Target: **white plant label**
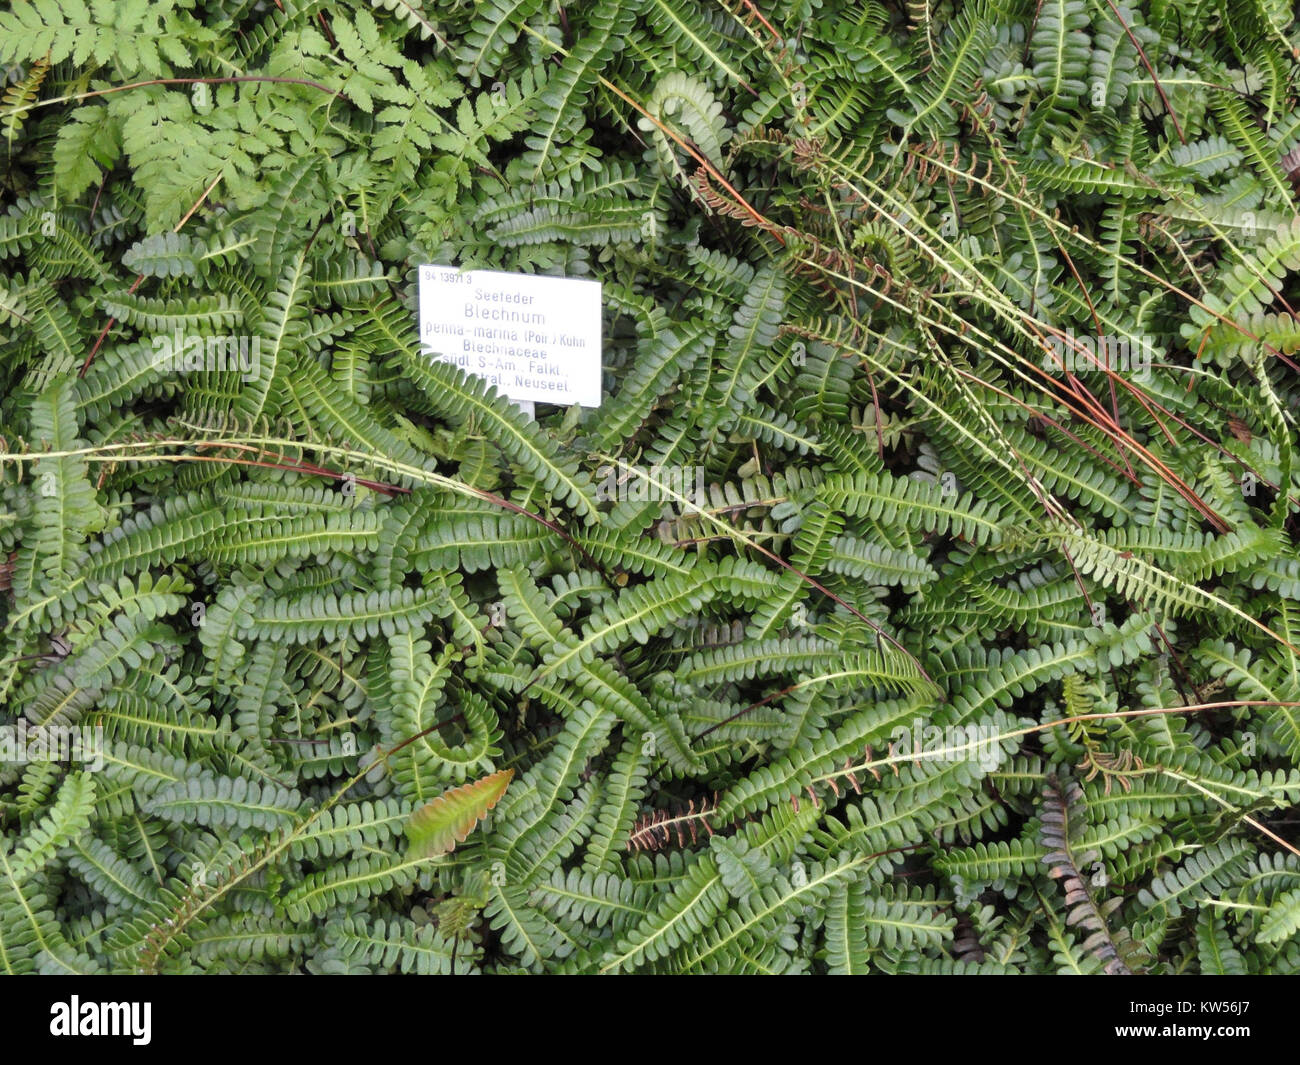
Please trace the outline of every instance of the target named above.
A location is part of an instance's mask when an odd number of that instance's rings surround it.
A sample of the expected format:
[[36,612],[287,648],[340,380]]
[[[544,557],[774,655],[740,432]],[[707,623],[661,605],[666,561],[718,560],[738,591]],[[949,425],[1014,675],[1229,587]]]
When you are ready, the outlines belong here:
[[425,351],[441,361],[452,363],[492,384],[500,393],[517,401],[539,401],[562,405],[600,406],[601,395],[601,283],[595,281],[478,270],[463,272],[452,266],[423,265],[419,274],[420,342]]

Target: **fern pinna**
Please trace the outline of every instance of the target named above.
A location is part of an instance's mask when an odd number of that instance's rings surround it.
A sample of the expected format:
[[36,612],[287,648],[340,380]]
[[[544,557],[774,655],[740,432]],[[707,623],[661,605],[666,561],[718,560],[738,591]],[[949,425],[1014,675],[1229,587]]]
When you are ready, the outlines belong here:
[[[29,0],[1,12],[0,408],[0,969],[9,972],[1291,973],[1300,969],[1300,612],[1296,448],[1297,28],[1280,4],[982,0],[925,4],[646,0],[209,4]],[[600,279],[604,296],[604,401],[598,409],[540,407],[535,423],[487,384],[421,352],[415,328],[415,270],[425,263]]]

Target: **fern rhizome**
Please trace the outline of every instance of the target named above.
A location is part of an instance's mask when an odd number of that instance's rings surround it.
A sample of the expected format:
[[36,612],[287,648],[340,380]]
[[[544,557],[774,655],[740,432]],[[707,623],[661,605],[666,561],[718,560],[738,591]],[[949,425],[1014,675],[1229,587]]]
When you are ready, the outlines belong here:
[[[1300,29],[1274,0],[865,0],[481,0],[123,0],[14,0],[0,15],[0,972],[1294,973],[1300,970],[1300,563],[1296,453],[1300,272]],[[535,422],[481,380],[420,350],[415,317],[417,267],[433,263],[602,281],[604,400],[598,408],[539,406]]]

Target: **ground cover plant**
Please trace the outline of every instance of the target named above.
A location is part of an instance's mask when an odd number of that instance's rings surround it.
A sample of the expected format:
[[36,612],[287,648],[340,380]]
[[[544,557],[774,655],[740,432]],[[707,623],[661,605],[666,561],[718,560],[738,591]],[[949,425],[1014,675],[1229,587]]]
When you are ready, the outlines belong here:
[[[1300,31],[1281,0],[880,2],[707,0],[377,0],[373,2],[14,0],[0,14],[0,745],[0,972],[1294,973],[1300,966],[1300,628],[1296,445]],[[599,279],[603,284],[605,398],[598,409],[539,406],[535,422],[477,378],[421,352],[415,321],[415,270],[424,263]],[[79,759],[34,751],[55,736],[82,740]]]

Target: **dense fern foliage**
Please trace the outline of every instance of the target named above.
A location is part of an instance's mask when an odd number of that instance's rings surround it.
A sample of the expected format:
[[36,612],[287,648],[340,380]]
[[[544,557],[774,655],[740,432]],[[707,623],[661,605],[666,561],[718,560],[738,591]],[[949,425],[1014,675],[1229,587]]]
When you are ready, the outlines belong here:
[[[0,721],[8,733],[100,736],[98,758],[7,758],[0,766],[0,972],[1294,973],[1300,970],[1300,568],[1296,423],[1300,28],[1277,0],[996,0],[889,3],[836,0],[481,0],[162,0],[15,0],[0,13],[0,391]],[[535,422],[481,381],[419,349],[415,270],[427,262],[603,281],[604,401],[598,409],[539,407]]]

